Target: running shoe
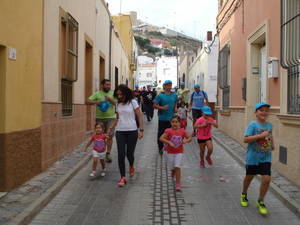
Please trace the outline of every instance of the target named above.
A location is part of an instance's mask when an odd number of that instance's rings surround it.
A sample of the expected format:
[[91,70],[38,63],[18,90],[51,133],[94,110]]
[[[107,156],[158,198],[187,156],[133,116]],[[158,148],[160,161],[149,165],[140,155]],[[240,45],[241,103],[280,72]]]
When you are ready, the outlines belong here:
[[127,182],[125,177],[121,177],[118,183],[119,188],[120,187],[124,187]]
[[176,192],[177,191],[181,191],[181,184],[176,184],[175,187]]
[[204,160],[200,160],[200,168],[205,168],[205,164]]
[[265,215],[269,214],[268,213],[268,211],[263,201],[259,200],[256,204],[256,205],[258,209],[260,214]]
[[241,194],[240,199],[240,203],[242,207],[247,207],[248,205],[248,203],[247,194]]
[[212,160],[210,156],[206,156],[206,159],[209,165],[213,165],[213,164]]
[[96,171],[92,171],[89,176],[91,177],[95,177],[96,175]]
[[106,153],[106,161],[107,163],[111,163],[112,161],[111,154],[110,153]]
[[100,176],[101,175],[103,178],[106,174],[106,168],[104,168],[101,172]]
[[130,167],[129,170],[130,177],[133,177],[135,173],[135,168],[134,167]]

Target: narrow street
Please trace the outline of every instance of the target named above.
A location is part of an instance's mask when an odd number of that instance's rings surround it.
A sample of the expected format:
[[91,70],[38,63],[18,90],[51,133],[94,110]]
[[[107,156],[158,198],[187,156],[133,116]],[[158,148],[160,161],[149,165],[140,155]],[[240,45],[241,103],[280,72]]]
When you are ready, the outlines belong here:
[[107,177],[98,177],[92,180],[88,177],[91,167],[91,160],[62,190],[35,218],[30,224],[35,225],[94,225],[98,224],[113,225],[148,225],[152,224],[173,225],[240,225],[244,224],[251,225],[299,225],[300,219],[276,198],[274,194],[268,193],[266,200],[270,213],[267,217],[262,217],[258,212],[255,206],[258,193],[259,183],[255,180],[250,188],[249,195],[250,204],[248,208],[241,208],[239,204],[239,198],[242,180],[245,170],[235,161],[218,144],[214,143],[215,149],[213,157],[215,163],[211,168],[199,169],[198,145],[195,140],[185,146],[185,158],[183,166],[183,191],[179,193],[174,191],[173,183],[166,167],[165,160],[158,155],[156,144],[157,119],[149,123],[146,122],[144,139],[140,140],[136,149],[136,166],[137,172],[124,189],[116,186],[119,175],[117,164],[117,152],[114,144],[113,155],[113,162],[108,168]]

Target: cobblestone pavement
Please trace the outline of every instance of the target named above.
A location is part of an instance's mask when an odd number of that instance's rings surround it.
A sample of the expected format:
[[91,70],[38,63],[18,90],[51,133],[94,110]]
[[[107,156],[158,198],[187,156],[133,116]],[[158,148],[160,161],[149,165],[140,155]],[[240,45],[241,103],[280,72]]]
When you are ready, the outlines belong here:
[[0,225],[8,222],[17,215],[24,211],[28,206],[36,200],[66,174],[83,159],[84,155],[81,150],[84,144],[85,143],[81,143],[73,152],[66,154],[63,158],[59,160],[55,163],[49,169],[33,178],[18,188],[7,193],[0,198]]
[[116,185],[119,175],[116,160],[116,149],[113,149],[113,163],[109,166],[107,176],[103,178],[99,177],[92,180],[88,178],[91,166],[91,162],[78,173],[48,205],[36,216],[30,225],[94,225],[98,224],[113,225],[152,225],[156,224],[169,225],[264,225],[299,225],[300,221],[298,217],[281,203],[272,193],[267,193],[266,203],[269,208],[270,214],[264,218],[258,214],[255,204],[258,193],[259,184],[255,179],[249,191],[250,206],[242,209],[239,204],[239,197],[244,170],[225,150],[215,143],[215,151],[213,156],[214,166],[203,169],[199,168],[198,146],[195,140],[187,145],[183,167],[183,191],[179,193],[174,191],[174,184],[166,167],[165,160],[158,155],[155,141],[157,125],[157,120],[146,124],[145,138],[139,142],[136,151],[136,162],[137,174],[128,183],[126,187],[119,189]]

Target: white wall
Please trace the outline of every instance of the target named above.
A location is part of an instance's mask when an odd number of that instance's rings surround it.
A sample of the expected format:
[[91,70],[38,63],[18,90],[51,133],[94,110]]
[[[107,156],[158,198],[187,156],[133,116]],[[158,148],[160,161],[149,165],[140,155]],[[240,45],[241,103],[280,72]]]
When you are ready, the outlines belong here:
[[[177,61],[176,57],[167,57],[163,56],[160,58],[158,58],[157,63],[157,77],[158,87],[161,87],[162,89],[162,84],[163,84],[165,80],[171,80],[173,84],[173,86],[176,86],[177,84]],[[159,82],[160,81],[162,82]]]
[[[188,88],[192,90],[193,90],[194,83],[195,84],[200,84],[202,90],[206,91],[210,102],[216,102],[217,88],[217,83],[218,61],[218,39],[216,39],[214,43],[211,47],[211,51],[209,54],[205,52],[204,48],[202,49],[197,57],[194,62],[188,69]],[[204,46],[211,43],[212,42],[205,42]]]
[[[149,65],[140,65],[137,71],[137,84],[141,87],[149,85],[153,85],[153,82],[156,81],[156,64],[153,64]],[[151,77],[148,77],[147,74],[150,74],[151,72]]]

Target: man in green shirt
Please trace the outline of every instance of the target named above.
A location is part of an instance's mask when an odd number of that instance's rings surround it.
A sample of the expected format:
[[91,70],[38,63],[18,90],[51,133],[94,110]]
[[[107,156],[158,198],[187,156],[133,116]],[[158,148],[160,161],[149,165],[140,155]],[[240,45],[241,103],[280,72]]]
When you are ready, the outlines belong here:
[[[100,123],[103,125],[104,131],[107,135],[109,132],[113,133],[112,126],[112,124],[116,117],[115,108],[117,101],[114,97],[114,93],[111,89],[111,84],[110,80],[106,79],[105,79],[101,81],[100,86],[100,91],[95,92],[93,95],[88,98],[87,103],[92,104],[96,104],[96,123]],[[107,146],[106,161],[110,163],[112,161],[110,153],[112,148],[112,146],[113,140],[111,136],[107,141]]]
[[190,91],[189,89],[185,88],[185,82],[181,82],[180,84],[180,88],[177,90],[177,94],[181,101],[183,101],[185,103],[186,107],[188,107],[189,99],[188,95]]

